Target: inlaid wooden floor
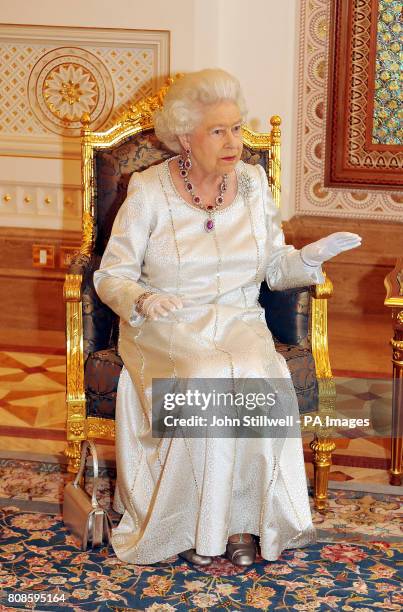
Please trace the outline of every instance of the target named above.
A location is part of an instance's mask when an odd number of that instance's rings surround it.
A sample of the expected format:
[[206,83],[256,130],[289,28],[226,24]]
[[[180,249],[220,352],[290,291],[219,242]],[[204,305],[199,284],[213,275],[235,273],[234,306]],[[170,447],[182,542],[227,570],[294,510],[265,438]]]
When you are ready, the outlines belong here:
[[[40,332],[36,330],[0,330],[0,452],[23,457],[37,453],[61,457],[65,447],[65,423],[66,415],[64,399],[65,383],[64,333],[59,332]],[[332,366],[335,376],[380,378],[391,379],[391,356],[389,343],[392,331],[388,313],[383,317],[371,315],[359,318],[348,315],[333,316],[329,323],[329,346]],[[390,441],[386,438],[337,439],[331,475],[332,482],[355,482],[388,484],[387,468],[390,454]],[[114,447],[112,443],[101,443],[99,447],[100,459],[114,460]],[[309,461],[309,437],[304,438],[304,446],[307,456],[307,472],[311,477],[312,471]],[[390,401],[386,395],[386,402]]]

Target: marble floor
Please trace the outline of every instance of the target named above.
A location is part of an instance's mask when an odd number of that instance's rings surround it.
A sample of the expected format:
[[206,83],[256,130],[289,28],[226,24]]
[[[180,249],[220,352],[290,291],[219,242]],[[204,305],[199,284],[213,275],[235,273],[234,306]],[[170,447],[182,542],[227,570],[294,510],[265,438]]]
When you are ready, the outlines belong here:
[[[64,399],[65,389],[65,373],[64,338],[60,332],[48,332],[28,331],[15,333],[11,330],[1,330],[0,335],[0,455],[4,457],[18,457],[23,458],[43,456],[64,460],[66,411]],[[360,409],[367,410],[371,400],[381,406],[383,415],[390,413],[391,395],[389,341],[391,333],[389,322],[383,318],[372,317],[371,321],[355,320],[345,316],[333,321],[330,336],[330,349],[336,381],[343,392],[347,413],[350,395],[354,397]],[[381,423],[380,429],[381,435],[356,438],[337,437],[330,477],[330,487],[365,488],[377,487],[384,492],[402,492],[402,487],[389,487],[388,470],[390,454],[390,440],[385,434],[386,423]],[[100,459],[108,463],[114,459],[114,446],[111,441],[98,444]],[[306,434],[304,438],[307,473],[312,478],[311,452],[309,446],[312,436]]]

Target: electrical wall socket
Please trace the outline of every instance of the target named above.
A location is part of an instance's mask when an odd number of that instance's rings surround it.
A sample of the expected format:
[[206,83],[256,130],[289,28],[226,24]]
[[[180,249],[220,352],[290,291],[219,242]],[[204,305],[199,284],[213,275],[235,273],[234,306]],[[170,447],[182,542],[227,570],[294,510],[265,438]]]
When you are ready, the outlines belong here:
[[34,244],[32,247],[32,262],[34,267],[47,268],[55,268],[55,246],[53,245]]

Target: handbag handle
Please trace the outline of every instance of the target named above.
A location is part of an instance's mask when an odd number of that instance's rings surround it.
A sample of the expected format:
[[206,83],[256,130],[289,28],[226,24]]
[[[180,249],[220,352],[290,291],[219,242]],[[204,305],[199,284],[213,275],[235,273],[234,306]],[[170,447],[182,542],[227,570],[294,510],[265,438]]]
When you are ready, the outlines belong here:
[[91,502],[94,509],[98,507],[97,497],[98,481],[98,458],[95,444],[90,440],[85,440],[82,447],[81,457],[81,461],[79,470],[73,483],[73,486],[79,488],[79,483],[83,475],[86,463],[87,455],[87,451],[90,450],[90,455],[92,455],[93,461],[93,470],[94,474],[93,479],[93,486]]

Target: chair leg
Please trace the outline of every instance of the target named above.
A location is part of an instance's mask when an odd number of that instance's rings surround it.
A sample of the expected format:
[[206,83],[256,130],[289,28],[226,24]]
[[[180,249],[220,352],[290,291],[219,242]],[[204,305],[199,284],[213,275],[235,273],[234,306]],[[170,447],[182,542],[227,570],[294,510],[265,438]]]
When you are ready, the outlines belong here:
[[69,441],[65,450],[64,453],[69,460],[67,470],[68,472],[76,474],[78,473],[80,465],[81,453],[81,441]]
[[331,454],[336,446],[334,442],[328,438],[318,438],[316,434],[314,440],[309,444],[313,452],[314,476],[314,494],[315,508],[319,511],[325,511],[327,504],[328,482],[331,463]]

